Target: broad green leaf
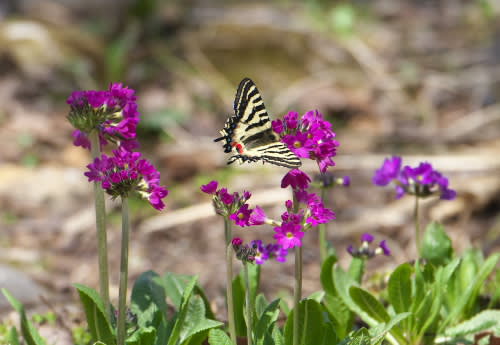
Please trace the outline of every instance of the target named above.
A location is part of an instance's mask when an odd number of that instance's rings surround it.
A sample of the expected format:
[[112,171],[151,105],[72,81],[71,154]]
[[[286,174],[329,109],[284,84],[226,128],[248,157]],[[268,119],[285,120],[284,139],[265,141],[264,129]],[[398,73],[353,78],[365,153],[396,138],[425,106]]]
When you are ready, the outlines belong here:
[[322,345],[324,345],[337,344],[340,340],[337,335],[334,329],[334,327],[332,323],[324,323],[323,327],[324,329],[324,333]]
[[321,268],[320,279],[322,286],[326,293],[326,294],[335,295],[336,293],[333,280],[333,267],[337,260],[337,256],[331,255],[323,263]]
[[[412,288],[411,275],[414,268],[407,263],[405,263],[397,267],[390,276],[388,286],[388,298],[396,313],[403,313],[408,311],[411,309],[412,299],[412,293],[411,286]],[[408,330],[410,326],[409,318],[403,324],[403,329]]]
[[463,293],[461,297],[454,306],[450,313],[440,325],[438,333],[443,333],[444,329],[455,322],[457,322],[459,317],[463,311],[463,310],[470,301],[470,299],[476,297],[478,291],[491,272],[494,270],[500,258],[500,253],[498,253],[490,256],[483,264],[475,278]]
[[232,285],[233,295],[234,315],[236,334],[243,337],[246,336],[246,325],[244,313],[245,313],[244,309],[245,301],[245,292],[244,281],[241,275],[237,275],[233,280]]
[[372,345],[371,342],[371,337],[367,329],[366,328],[362,328],[358,330],[351,332],[345,339],[341,341],[338,345]]
[[379,322],[371,316],[361,308],[352,299],[349,293],[350,286],[357,286],[356,282],[345,272],[339,268],[335,267],[333,276],[334,278],[334,283],[339,296],[344,304],[353,312],[363,319],[369,326],[374,326]]
[[357,257],[353,257],[350,263],[349,267],[348,272],[352,279],[358,283],[359,284],[361,283],[364,272],[365,264],[365,259]]
[[146,327],[140,328],[129,337],[128,337],[126,341],[126,345],[151,345],[155,344],[156,340],[156,330],[154,327],[150,326],[151,327]]
[[327,310],[332,323],[335,329],[337,336],[342,339],[346,337],[349,332],[351,331],[354,320],[354,315],[339,296],[326,295],[323,301],[323,304]]
[[390,317],[383,305],[373,296],[368,292],[360,288],[355,286],[351,286],[349,290],[350,296],[355,303],[372,318],[376,320],[379,323],[386,323],[390,321]]
[[[175,273],[168,272],[162,277],[161,282],[164,287],[166,295],[170,299],[177,309],[179,309],[183,292],[186,287],[194,276],[190,275],[175,274]],[[204,301],[206,313],[206,317],[210,319],[215,319],[215,316],[211,309],[210,304],[202,288],[197,284],[194,289],[194,293],[200,295]]]
[[74,284],[75,288],[77,289],[82,303],[84,307],[88,325],[91,334],[94,341],[101,341],[107,345],[111,345],[115,344],[116,339],[103,302],[99,295],[95,290],[81,284]]
[[440,265],[445,264],[451,259],[453,253],[452,244],[451,240],[446,233],[442,225],[436,222],[433,222],[428,225],[425,231],[420,255],[431,262],[436,265]]
[[205,316],[205,308],[203,300],[200,296],[195,295],[191,297],[187,306],[187,310],[182,327],[180,332],[179,343],[181,344],[189,338],[198,333],[204,331],[214,328],[218,327],[223,326],[223,323],[216,321],[207,319]]
[[398,314],[391,318],[389,322],[384,324],[380,324],[379,327],[380,326],[376,331],[372,332],[373,328],[369,331],[372,335],[371,345],[376,345],[381,344],[384,339],[393,328],[402,321],[407,318],[412,314],[408,312],[405,313],[402,313]]
[[[23,304],[18,300],[6,289],[2,288],[1,290],[3,294],[9,302],[14,309],[20,314],[20,320],[21,332],[24,339],[28,345],[46,345],[45,341],[40,335],[32,323],[28,319],[26,315],[25,309]],[[12,336],[18,340],[17,331],[13,330]]]
[[236,345],[231,340],[229,336],[223,331],[219,329],[210,329],[209,334],[208,341],[210,345]]
[[269,303],[265,297],[261,292],[257,297],[255,301],[255,317],[257,320],[261,318],[262,314],[265,310]]
[[198,277],[193,277],[189,284],[185,287],[181,301],[179,310],[176,316],[174,325],[169,337],[167,345],[175,345],[178,343],[188,310],[188,306],[193,293],[194,288]]
[[[250,292],[250,299],[254,304],[259,289],[260,283],[260,279],[261,265],[253,264],[247,264],[249,280]],[[243,278],[243,270],[241,270],[240,274]]]
[[157,339],[156,344],[165,344],[167,341],[167,317],[166,312],[167,308],[165,292],[160,276],[152,271],[148,271],[141,274],[137,279],[134,284],[131,295],[131,311],[137,316],[139,327],[144,328],[151,326],[155,329]]
[[307,299],[311,299],[317,301],[319,303],[321,303],[325,295],[325,292],[323,291],[317,291],[315,292],[314,292],[307,297]]
[[495,327],[500,327],[500,310],[485,310],[475,315],[475,316],[470,319],[458,324],[455,326],[447,328],[444,333],[446,337],[460,337],[477,333],[489,330]]
[[278,318],[279,314],[279,305],[280,299],[276,299],[268,305],[262,314],[254,328],[255,344],[264,345],[268,345],[264,341],[267,335],[271,335],[273,326],[274,326]]
[[[323,312],[320,304],[313,300],[305,299],[300,302],[299,307],[300,312],[299,315],[299,345],[315,345],[322,344],[325,334],[325,329],[324,325]],[[285,344],[292,344],[293,334],[293,320],[295,316],[295,310],[292,310],[285,325]]]

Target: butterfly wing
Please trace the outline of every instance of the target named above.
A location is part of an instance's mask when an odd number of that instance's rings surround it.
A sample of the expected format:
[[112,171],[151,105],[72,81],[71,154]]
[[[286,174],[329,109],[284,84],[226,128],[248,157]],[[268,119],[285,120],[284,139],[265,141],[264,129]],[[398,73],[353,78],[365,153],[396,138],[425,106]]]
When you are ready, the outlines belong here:
[[265,162],[290,168],[298,168],[301,164],[300,159],[283,143],[279,141],[279,135],[274,132],[272,128],[270,119],[260,94],[257,88],[251,79],[245,78],[240,83],[236,95],[234,103],[234,108],[235,114],[227,120],[224,127],[220,132],[222,136],[214,141],[225,140],[224,149],[226,153],[233,151],[237,153],[229,159],[228,164],[238,161],[242,163],[246,161],[252,162],[261,160]]

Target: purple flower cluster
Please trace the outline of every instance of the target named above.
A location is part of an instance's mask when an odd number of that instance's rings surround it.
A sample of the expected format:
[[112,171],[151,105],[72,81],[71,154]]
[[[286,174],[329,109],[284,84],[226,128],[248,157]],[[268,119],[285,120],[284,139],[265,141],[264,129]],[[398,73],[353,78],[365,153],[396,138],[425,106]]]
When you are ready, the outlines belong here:
[[391,254],[390,248],[388,246],[386,240],[382,240],[379,244],[375,249],[371,249],[369,246],[374,240],[374,236],[368,233],[364,233],[361,237],[361,245],[359,248],[355,248],[350,244],[347,249],[348,253],[354,257],[358,257],[368,259],[373,257],[376,255],[382,254],[386,256],[390,256]]
[[277,241],[284,249],[288,249],[302,245],[302,239],[306,231],[312,227],[325,223],[335,219],[335,213],[329,209],[325,207],[322,201],[316,194],[307,192],[311,179],[306,173],[298,169],[292,169],[283,178],[281,184],[282,188],[292,187],[294,195],[294,201],[289,200],[284,203],[287,209],[281,216],[282,223],[274,228],[275,233],[274,237]]
[[155,209],[160,210],[165,206],[162,200],[168,195],[168,190],[160,185],[160,174],[148,160],[141,158],[141,153],[137,152],[130,152],[120,148],[113,151],[113,156],[108,156],[104,153],[100,158],[96,158],[93,163],[87,165],[88,171],[84,173],[90,183],[91,181],[100,182],[103,189],[114,198],[128,196],[130,192],[134,191],[138,192],[140,196],[149,201]]
[[336,156],[336,149],[339,145],[338,141],[334,139],[336,135],[332,128],[331,123],[323,119],[323,115],[317,111],[309,111],[300,118],[298,112],[290,112],[284,116],[283,120],[279,119],[272,122],[272,129],[282,137],[282,142],[286,143],[289,149],[293,151],[298,157],[316,160],[321,172],[325,172],[329,166],[334,166],[335,164],[331,157]]
[[[202,192],[212,195],[215,208],[217,213],[232,220],[238,226],[244,227],[258,224],[254,224],[255,219],[260,219],[258,215],[251,219],[254,210],[249,208],[247,201],[251,198],[251,193],[245,190],[241,196],[238,192],[230,193],[228,192],[227,188],[222,188],[218,189],[218,181],[212,181],[207,184],[200,187]],[[258,209],[257,214],[263,213],[262,209]],[[261,217],[265,218],[265,214]]]
[[256,253],[255,256],[255,263],[260,265],[264,263],[268,260],[274,258],[279,262],[285,262],[289,251],[278,244],[274,243],[265,244],[260,240],[253,240],[251,243],[252,247],[255,248]]
[[404,166],[402,169],[402,157],[394,156],[384,160],[382,167],[376,171],[373,177],[373,184],[380,186],[385,186],[392,182],[396,184],[396,196],[399,200],[405,193],[419,197],[425,197],[438,194],[442,200],[453,200],[456,196],[456,191],[450,188],[448,179],[438,171],[433,169],[432,165],[427,162],[422,162],[416,167]]
[[98,130],[101,145],[105,145],[110,141],[118,144],[125,149],[130,151],[139,146],[136,140],[136,129],[140,118],[140,114],[137,109],[136,99],[134,90],[124,86],[120,83],[112,83],[108,90],[100,91],[91,90],[85,91],[76,91],[71,94],[66,102],[70,105],[70,111],[68,119],[76,129],[73,133],[74,141],[74,145],[90,149],[90,142],[87,134],[94,130]]

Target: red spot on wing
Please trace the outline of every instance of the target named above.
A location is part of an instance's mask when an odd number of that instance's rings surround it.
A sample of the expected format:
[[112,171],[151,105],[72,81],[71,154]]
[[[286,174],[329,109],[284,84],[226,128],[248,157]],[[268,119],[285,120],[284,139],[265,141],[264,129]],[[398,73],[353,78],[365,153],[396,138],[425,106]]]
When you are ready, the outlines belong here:
[[239,154],[243,154],[244,150],[243,145],[242,145],[239,143],[234,142],[230,144],[232,145],[231,146],[235,148],[237,149],[235,150],[237,150]]

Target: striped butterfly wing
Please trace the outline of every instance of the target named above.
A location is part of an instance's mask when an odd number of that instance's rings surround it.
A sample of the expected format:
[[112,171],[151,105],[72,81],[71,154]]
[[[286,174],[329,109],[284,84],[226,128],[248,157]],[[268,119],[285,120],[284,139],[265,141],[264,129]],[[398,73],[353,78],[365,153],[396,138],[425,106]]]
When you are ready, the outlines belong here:
[[214,141],[225,140],[224,149],[226,153],[233,152],[237,153],[229,158],[228,164],[238,161],[241,163],[246,162],[253,162],[261,160],[276,165],[283,166],[289,168],[296,168],[301,165],[301,161],[285,144],[280,142],[279,135],[273,131],[270,119],[265,108],[261,95],[252,80],[245,78],[240,83],[235,97],[234,108],[235,114],[227,120],[224,127],[220,132],[222,136]]

